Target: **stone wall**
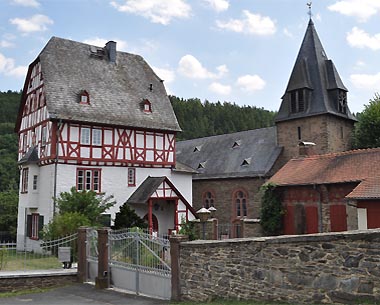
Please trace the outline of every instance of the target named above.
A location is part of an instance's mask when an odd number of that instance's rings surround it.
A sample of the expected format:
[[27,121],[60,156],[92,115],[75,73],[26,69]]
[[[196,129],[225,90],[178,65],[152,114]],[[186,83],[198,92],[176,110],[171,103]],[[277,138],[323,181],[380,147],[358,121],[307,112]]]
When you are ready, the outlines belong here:
[[179,244],[179,289],[176,293],[181,300],[206,301],[218,298],[268,300],[305,303],[340,303],[347,304],[360,301],[375,301],[380,300],[380,229],[375,230],[346,232],[342,233],[327,233],[307,235],[253,238],[218,241],[203,241],[183,242]]
[[69,273],[65,272],[64,274],[29,274],[1,275],[0,273],[0,293],[5,292],[17,292],[17,291],[41,288],[47,288],[65,285],[77,282],[77,272],[73,272]]

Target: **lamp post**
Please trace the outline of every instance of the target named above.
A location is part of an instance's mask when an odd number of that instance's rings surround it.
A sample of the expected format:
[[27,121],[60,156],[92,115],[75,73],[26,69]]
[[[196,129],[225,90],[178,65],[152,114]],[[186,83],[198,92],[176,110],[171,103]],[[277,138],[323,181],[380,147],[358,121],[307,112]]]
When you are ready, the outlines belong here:
[[208,219],[211,213],[208,209],[204,208],[201,208],[196,212],[199,218],[201,223],[202,223],[202,232],[203,230],[202,237],[204,241],[205,239],[205,228],[206,222]]

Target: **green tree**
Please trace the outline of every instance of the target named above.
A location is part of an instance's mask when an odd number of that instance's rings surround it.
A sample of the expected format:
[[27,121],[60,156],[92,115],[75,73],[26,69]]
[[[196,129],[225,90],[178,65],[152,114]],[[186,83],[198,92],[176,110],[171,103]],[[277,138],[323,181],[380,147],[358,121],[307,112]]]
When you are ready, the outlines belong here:
[[114,227],[112,228],[116,229],[129,228],[135,227],[142,228],[147,228],[147,224],[143,219],[139,217],[133,209],[126,203],[124,203],[116,214],[115,216]]
[[42,235],[44,240],[52,240],[75,233],[80,226],[91,226],[89,219],[84,215],[80,213],[76,212],[67,212],[67,213],[55,215],[52,221],[44,227],[43,233]]
[[377,92],[372,100],[370,100],[369,105],[365,105],[365,108],[362,113],[358,116],[359,120],[355,127],[353,143],[355,148],[371,148],[380,147],[380,96]]
[[0,231],[8,231],[14,239],[16,237],[17,223],[18,198],[18,191],[11,189],[7,191],[0,192]]
[[71,212],[77,212],[86,216],[89,221],[91,225],[96,226],[101,224],[101,214],[103,213],[113,206],[117,202],[112,201],[113,195],[105,197],[104,193],[100,195],[93,191],[77,191],[75,187],[72,187],[69,192],[62,192],[57,199],[57,204],[60,214],[63,214]]
[[260,220],[261,226],[263,230],[266,235],[277,235],[281,233],[283,226],[283,222],[282,220],[284,212],[279,195],[276,191],[276,185],[272,183],[266,183],[259,189],[262,193],[261,204],[261,213]]

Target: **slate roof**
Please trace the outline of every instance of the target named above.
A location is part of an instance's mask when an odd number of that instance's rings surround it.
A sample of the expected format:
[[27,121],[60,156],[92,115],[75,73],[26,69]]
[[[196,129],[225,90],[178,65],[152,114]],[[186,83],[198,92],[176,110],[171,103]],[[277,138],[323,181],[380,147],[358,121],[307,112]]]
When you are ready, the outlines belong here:
[[222,135],[213,136],[178,142],[176,144],[176,159],[180,162],[185,164],[197,170],[198,173],[193,176],[193,180],[227,178],[256,177],[267,176],[281,153],[282,149],[276,145],[276,127],[270,127]]
[[359,182],[358,186],[346,197],[351,198],[380,198],[380,147],[374,149],[354,150],[345,152],[311,156],[311,157],[292,159],[281,168],[269,181],[274,183],[280,186],[326,184],[353,182]]
[[[283,100],[276,118],[276,122],[281,121],[315,115],[324,114],[330,114],[335,115],[356,121],[347,106],[347,113],[345,114],[338,111],[337,101],[329,94],[329,90],[338,89],[348,91],[344,85],[332,61],[328,59],[317,33],[312,20],[310,19],[304,38],[302,43],[292,72],[286,90]],[[285,98],[287,93],[293,90],[305,88],[311,89],[311,98],[306,105],[305,112],[290,113],[290,109],[289,100]]]
[[[95,55],[97,50],[102,51],[101,48],[82,43],[56,37],[52,37],[39,55],[45,86],[47,107],[51,118],[73,121],[134,127],[160,130],[181,131],[162,81],[153,71],[147,63],[141,56],[123,52],[116,52],[116,63],[109,61],[107,54],[103,57]],[[79,104],[79,95],[84,89],[89,93],[90,105]],[[149,100],[152,107],[152,113],[143,112],[143,99]],[[152,90],[149,89],[152,83]]]
[[25,154],[18,162],[18,164],[31,163],[35,163],[39,162],[38,152],[37,150],[37,146],[33,146],[35,147],[31,147]]

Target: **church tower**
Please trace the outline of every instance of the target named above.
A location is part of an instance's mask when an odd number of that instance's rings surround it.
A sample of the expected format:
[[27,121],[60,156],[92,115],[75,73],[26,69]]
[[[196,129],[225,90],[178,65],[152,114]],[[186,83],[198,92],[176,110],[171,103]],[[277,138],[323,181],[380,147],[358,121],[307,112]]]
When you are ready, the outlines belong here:
[[347,102],[347,89],[344,85],[332,61],[327,56],[320,41],[312,20],[310,19],[305,35],[294,66],[275,122],[277,127],[277,139],[278,145],[283,147],[283,157],[285,162],[299,155],[299,150],[298,146],[300,142],[312,142],[316,144],[313,148],[315,154],[321,154],[349,150],[351,146],[350,140],[356,118],[350,112]]

